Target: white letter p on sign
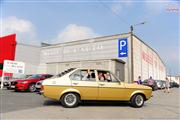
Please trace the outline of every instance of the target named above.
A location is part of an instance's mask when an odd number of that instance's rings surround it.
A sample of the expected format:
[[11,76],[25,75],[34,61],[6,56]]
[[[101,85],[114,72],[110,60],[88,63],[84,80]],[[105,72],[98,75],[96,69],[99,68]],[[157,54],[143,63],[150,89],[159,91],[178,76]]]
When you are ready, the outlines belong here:
[[121,42],[120,40],[120,49],[121,51],[123,47],[126,46],[126,41],[122,40]]

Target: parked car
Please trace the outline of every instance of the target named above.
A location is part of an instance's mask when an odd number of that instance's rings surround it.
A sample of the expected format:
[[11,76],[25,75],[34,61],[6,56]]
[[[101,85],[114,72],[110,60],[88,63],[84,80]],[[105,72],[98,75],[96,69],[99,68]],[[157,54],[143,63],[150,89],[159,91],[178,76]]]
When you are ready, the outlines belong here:
[[174,88],[173,87],[179,88],[179,84],[173,81],[174,82],[170,82],[170,88]]
[[6,76],[5,75],[3,83],[5,88],[6,87],[9,85],[9,81],[13,78],[12,77]]
[[158,90],[158,88],[157,84],[155,80],[151,80],[154,82],[151,84],[150,85],[149,79],[147,79],[142,82],[143,85],[151,87],[153,91]]
[[132,84],[125,83],[121,81],[113,74],[109,71],[107,70],[91,69],[79,68],[75,68],[77,69],[72,69],[67,72],[63,75],[59,77],[59,76],[54,77],[50,79],[43,80],[42,85],[41,93],[46,97],[60,101],[63,106],[69,108],[76,107],[80,101],[85,100],[97,100],[116,101],[125,101],[130,102],[133,107],[142,107],[144,103],[144,101],[149,100],[152,95],[152,90],[150,87],[142,85]]
[[163,90],[166,86],[166,80],[165,82],[163,79],[162,84]]
[[30,75],[23,74],[18,76],[12,78],[12,79],[7,82],[9,82],[7,88],[8,90],[16,88],[15,87],[16,80],[22,80],[26,79],[32,75]]
[[15,91],[27,91],[27,90],[31,92],[35,92],[36,90],[35,86],[36,82],[43,80],[47,78],[49,78],[53,76],[49,74],[35,74],[25,79],[17,80],[14,82],[15,87]]
[[164,89],[166,86],[166,81],[164,80],[155,80],[157,84],[158,89]]
[[[9,81],[13,78],[9,76],[5,76],[3,82],[3,86],[5,87],[9,86]],[[2,77],[0,79],[0,84],[1,86]]]

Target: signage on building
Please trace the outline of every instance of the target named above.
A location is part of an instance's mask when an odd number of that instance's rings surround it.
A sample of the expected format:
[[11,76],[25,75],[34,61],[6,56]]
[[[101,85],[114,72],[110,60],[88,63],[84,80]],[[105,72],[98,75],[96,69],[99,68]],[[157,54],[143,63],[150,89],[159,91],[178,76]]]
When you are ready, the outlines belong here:
[[20,74],[24,74],[25,68],[25,63],[24,62],[20,62],[8,60],[4,60],[3,71],[4,72],[11,73]]
[[2,76],[1,80],[2,78],[1,83],[1,89],[3,89],[4,74],[7,73],[23,74],[24,74],[25,68],[25,63],[21,62],[14,61],[8,60],[4,60],[3,71]]
[[100,44],[96,44],[94,45],[82,47],[74,48],[73,52],[75,53],[80,52],[78,53],[83,52],[87,52],[91,51],[102,50],[103,48],[104,47]]
[[82,45],[77,45],[72,47],[71,45],[72,48],[70,49],[66,49],[62,52],[65,54],[74,53],[83,53],[95,51],[103,50],[103,45],[101,44],[86,44]]
[[143,51],[141,54],[142,54],[142,59],[148,63],[152,65],[153,65],[153,55],[147,54],[147,53]]
[[122,38],[118,40],[118,57],[128,57],[128,42],[127,38]]

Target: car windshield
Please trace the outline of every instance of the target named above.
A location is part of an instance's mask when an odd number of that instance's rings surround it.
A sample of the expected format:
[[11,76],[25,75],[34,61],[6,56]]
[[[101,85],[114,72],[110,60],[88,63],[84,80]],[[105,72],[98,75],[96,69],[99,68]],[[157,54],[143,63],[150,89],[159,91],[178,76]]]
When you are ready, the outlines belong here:
[[110,72],[110,73],[117,81],[121,82],[121,81],[114,73]]
[[56,78],[61,77],[66,74],[70,72],[76,68],[71,68],[69,69],[68,69],[52,77],[52,78]]
[[40,78],[40,75],[36,75],[38,74],[30,76],[29,75],[28,79],[35,78]]
[[30,77],[27,75],[23,75],[25,74],[16,76],[12,77],[15,79],[24,79]]
[[120,82],[122,81],[116,76],[116,75],[111,72],[110,72],[113,76],[114,78]]

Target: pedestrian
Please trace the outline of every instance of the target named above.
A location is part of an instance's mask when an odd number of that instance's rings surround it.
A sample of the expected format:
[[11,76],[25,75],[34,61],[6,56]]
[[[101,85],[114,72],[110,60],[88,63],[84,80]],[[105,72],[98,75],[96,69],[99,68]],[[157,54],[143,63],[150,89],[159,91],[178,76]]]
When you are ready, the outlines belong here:
[[148,80],[148,86],[150,86],[154,92],[154,90],[157,90],[157,85],[156,87],[155,79],[154,81],[151,75],[150,78]]
[[137,84],[142,84],[141,76],[139,76],[137,82]]
[[166,84],[164,92],[170,93],[170,88],[169,90],[170,84],[170,82],[168,78],[166,76],[165,81],[166,79],[166,83],[165,86]]
[[150,78],[148,80],[148,85],[153,86],[154,82],[154,79],[153,81],[152,76],[150,76]]

